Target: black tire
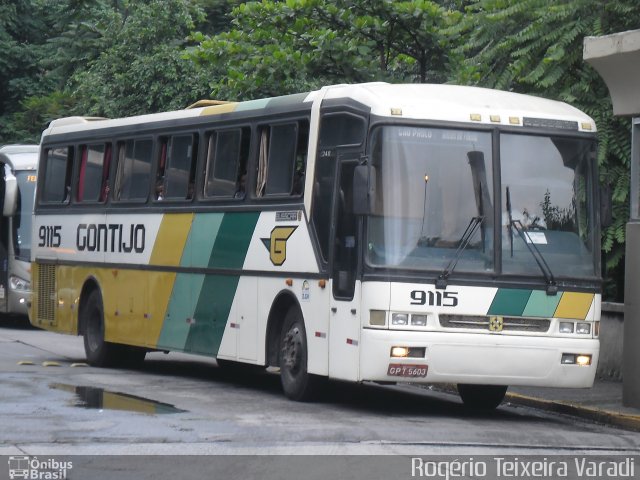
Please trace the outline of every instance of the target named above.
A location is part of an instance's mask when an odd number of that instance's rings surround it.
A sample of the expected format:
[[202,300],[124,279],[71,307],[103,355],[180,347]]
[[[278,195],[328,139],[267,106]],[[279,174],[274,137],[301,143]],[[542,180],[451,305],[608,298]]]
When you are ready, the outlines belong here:
[[306,333],[302,316],[296,307],[292,307],[286,314],[281,334],[279,348],[279,361],[281,373],[281,382],[284,393],[289,399],[297,401],[309,401],[316,398],[321,382],[321,378],[308,373],[307,368],[308,349],[307,348]]
[[85,304],[81,312],[81,321],[84,328],[84,347],[87,360],[90,365],[98,367],[105,367],[115,365],[121,356],[121,350],[120,346],[112,343],[106,342],[104,338],[104,315],[101,295],[98,290],[93,290],[89,295]]
[[496,409],[504,399],[508,386],[484,385],[457,384],[457,389],[465,407],[475,410],[481,410],[486,411]]

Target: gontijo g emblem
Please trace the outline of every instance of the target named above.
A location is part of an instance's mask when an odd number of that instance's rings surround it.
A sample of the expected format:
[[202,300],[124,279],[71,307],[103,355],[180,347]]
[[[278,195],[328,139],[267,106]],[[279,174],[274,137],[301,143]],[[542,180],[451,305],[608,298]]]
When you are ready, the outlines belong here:
[[270,238],[261,238],[261,240],[267,249],[269,250],[271,263],[276,266],[281,266],[286,260],[286,242],[297,228],[297,226],[279,226],[274,228],[271,232]]

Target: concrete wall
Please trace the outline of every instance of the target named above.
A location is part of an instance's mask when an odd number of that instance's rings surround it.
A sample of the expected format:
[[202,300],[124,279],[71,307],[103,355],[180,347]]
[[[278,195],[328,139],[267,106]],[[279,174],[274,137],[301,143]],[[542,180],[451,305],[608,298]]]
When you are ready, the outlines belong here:
[[600,331],[600,356],[596,374],[599,379],[615,380],[622,381],[623,346],[624,304],[616,303],[602,302],[602,309]]

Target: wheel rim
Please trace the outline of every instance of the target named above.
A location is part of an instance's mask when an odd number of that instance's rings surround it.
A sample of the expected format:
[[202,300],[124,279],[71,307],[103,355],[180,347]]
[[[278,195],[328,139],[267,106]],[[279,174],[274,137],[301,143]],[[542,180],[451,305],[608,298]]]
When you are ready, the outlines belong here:
[[297,326],[293,326],[286,334],[283,340],[282,351],[283,368],[294,376],[298,374],[302,367],[302,356],[303,348],[301,331]]

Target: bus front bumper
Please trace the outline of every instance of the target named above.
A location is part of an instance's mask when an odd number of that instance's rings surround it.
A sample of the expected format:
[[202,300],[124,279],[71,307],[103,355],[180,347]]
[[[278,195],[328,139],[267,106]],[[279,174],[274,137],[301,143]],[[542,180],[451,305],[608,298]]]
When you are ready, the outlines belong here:
[[8,303],[7,309],[9,313],[13,314],[22,315],[28,315],[32,296],[32,291],[26,291],[22,290],[20,291],[13,290],[9,292]]
[[[599,339],[590,339],[490,334],[402,331],[363,329],[360,355],[360,380],[365,381],[425,383],[457,383],[582,388],[587,388],[593,385],[599,354]],[[425,354],[423,358],[391,357],[392,347],[414,347],[419,351],[424,348]],[[565,363],[572,355],[591,355],[590,364],[585,366]]]

